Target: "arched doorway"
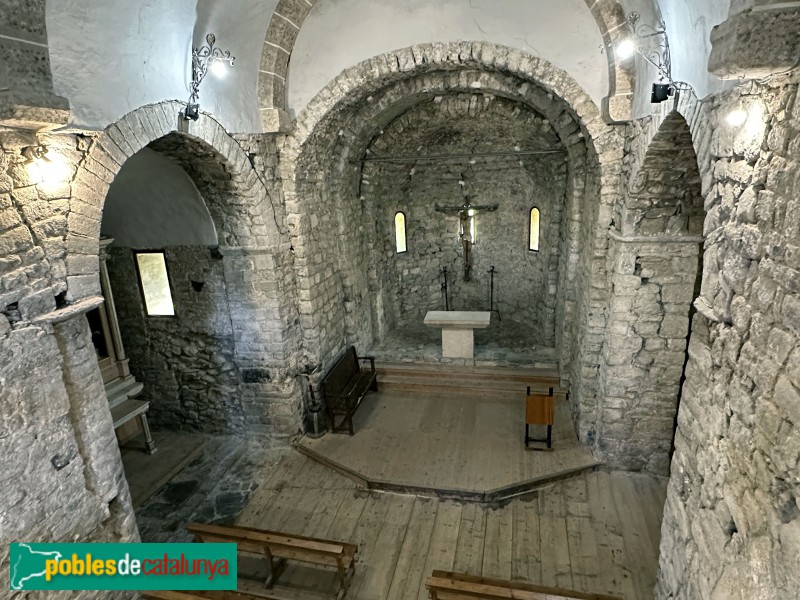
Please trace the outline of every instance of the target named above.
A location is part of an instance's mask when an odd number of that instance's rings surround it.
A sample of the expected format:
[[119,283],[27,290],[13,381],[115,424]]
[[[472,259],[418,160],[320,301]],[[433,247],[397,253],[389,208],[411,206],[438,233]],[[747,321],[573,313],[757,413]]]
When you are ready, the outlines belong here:
[[440,96],[462,94],[474,96],[475,101],[491,96],[514,102],[541,115],[551,124],[568,157],[564,211],[559,230],[555,338],[562,381],[570,387],[572,412],[583,440],[594,421],[595,370],[583,367],[598,364],[603,325],[593,316],[605,310],[601,293],[590,293],[591,287],[604,288],[601,277],[604,260],[594,249],[605,244],[605,235],[599,235],[595,224],[609,219],[621,165],[622,147],[614,144],[619,132],[603,123],[598,110],[569,76],[543,60],[491,43],[421,45],[376,57],[342,73],[298,118],[297,132],[283,156],[286,166],[284,176],[293,182],[285,193],[295,249],[299,249],[298,276],[301,287],[313,284],[333,301],[324,315],[314,311],[301,295],[300,306],[308,363],[329,365],[345,343],[371,344],[381,327],[371,298],[378,298],[374,266],[369,265],[368,237],[363,223],[373,219],[366,216],[369,171],[361,165],[371,143],[405,113]]
[[701,257],[704,214],[697,158],[688,124],[677,111],[667,116],[649,146],[639,170],[633,176],[624,202],[619,205],[614,216],[614,225],[609,232],[609,271],[611,291],[603,368],[601,374],[599,447],[607,461],[616,466],[630,470],[643,470],[659,475],[667,475],[686,353],[691,306],[696,297]]

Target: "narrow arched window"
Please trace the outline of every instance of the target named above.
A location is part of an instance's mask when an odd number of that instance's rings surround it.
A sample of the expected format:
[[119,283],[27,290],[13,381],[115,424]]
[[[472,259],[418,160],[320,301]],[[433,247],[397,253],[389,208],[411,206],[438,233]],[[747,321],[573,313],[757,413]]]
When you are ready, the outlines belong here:
[[529,251],[539,251],[540,241],[540,213],[539,209],[534,207],[530,209],[529,222]]
[[405,215],[402,211],[398,211],[395,215],[394,220],[395,229],[396,251],[398,253],[403,253],[407,251],[406,236],[406,219]]

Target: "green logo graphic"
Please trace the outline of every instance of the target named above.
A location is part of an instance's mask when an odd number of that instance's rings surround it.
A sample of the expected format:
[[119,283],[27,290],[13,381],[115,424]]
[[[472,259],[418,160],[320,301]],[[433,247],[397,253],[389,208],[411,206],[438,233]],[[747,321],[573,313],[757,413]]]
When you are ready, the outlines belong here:
[[237,586],[237,544],[203,543],[148,544],[36,543],[13,543],[10,554],[10,590],[235,590]]

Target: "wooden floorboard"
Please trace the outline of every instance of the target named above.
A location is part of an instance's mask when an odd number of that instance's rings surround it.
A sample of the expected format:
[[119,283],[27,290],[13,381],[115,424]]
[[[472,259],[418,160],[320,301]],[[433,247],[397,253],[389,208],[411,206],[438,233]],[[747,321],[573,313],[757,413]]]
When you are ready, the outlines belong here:
[[[521,483],[553,477],[561,473],[591,468],[597,464],[590,450],[578,441],[574,433],[566,401],[556,401],[556,424],[553,430],[553,450],[545,452],[529,451],[524,448],[524,396],[517,400],[461,398],[457,396],[414,394],[398,392],[368,394],[355,416],[355,436],[329,434],[317,439],[302,438],[298,443],[303,449],[369,481],[405,488],[456,490],[480,494]],[[543,430],[530,433],[537,436],[545,435]]]
[[[559,482],[500,507],[419,496],[365,491],[349,480],[297,453],[288,454],[257,492],[237,522],[251,526],[355,543],[360,545],[355,575],[348,600],[422,600],[428,597],[423,581],[434,569],[503,578],[594,593],[615,594],[627,600],[650,600],[656,575],[658,535],[664,482],[636,474],[592,472]],[[289,598],[311,598],[323,593],[333,598],[338,585],[332,572],[293,564],[280,577],[275,591]]]
[[427,555],[433,533],[439,501],[432,498],[416,497],[410,518],[409,525],[403,537],[403,542],[397,562],[395,571],[387,595],[387,600],[405,600],[415,598],[418,594],[421,583],[427,575],[424,571],[424,560]]

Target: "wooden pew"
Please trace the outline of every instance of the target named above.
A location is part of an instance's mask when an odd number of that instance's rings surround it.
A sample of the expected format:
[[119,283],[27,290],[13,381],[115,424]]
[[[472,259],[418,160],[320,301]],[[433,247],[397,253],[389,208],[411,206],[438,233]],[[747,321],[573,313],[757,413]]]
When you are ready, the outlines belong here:
[[238,551],[261,555],[266,558],[270,572],[265,584],[266,588],[273,585],[287,559],[335,569],[338,574],[339,584],[338,599],[343,598],[347,591],[355,571],[355,558],[357,551],[357,545],[335,541],[319,539],[277,532],[237,526],[226,526],[190,523],[185,528],[201,542],[233,542],[237,544]]
[[[347,431],[352,437],[354,433],[353,424],[353,416],[364,398],[370,390],[377,391],[377,381],[374,357],[358,357],[354,346],[350,346],[344,354],[323,378],[320,387],[326,402],[332,433]],[[362,368],[361,362],[369,361],[369,367]],[[336,420],[337,415],[342,417],[337,426]]]
[[473,600],[477,599],[492,600],[498,599],[513,600],[623,600],[619,597],[596,594],[590,594],[545,587],[526,583],[495,579],[435,570],[425,583],[430,595],[431,600]]

